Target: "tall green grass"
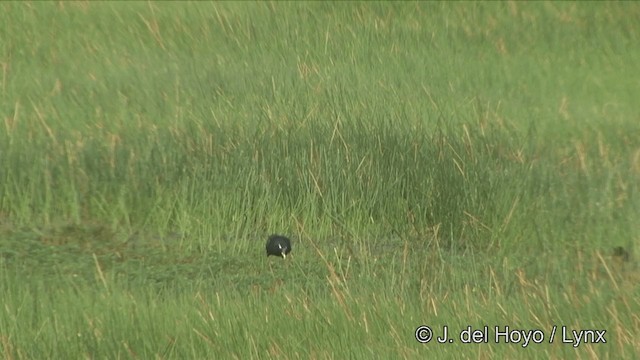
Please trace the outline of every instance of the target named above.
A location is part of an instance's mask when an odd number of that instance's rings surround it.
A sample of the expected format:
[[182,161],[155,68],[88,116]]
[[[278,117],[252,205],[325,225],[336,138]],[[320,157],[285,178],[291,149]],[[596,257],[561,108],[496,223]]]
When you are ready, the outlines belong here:
[[[0,5],[0,119],[0,288],[4,304],[0,318],[0,348],[4,358],[421,358],[427,356],[459,358],[520,357],[634,358],[639,353],[636,248],[639,239],[640,129],[637,101],[639,6],[632,3],[125,3],[62,3],[5,3]],[[547,339],[554,325],[578,329],[607,329],[607,344],[530,344],[420,344],[413,338],[416,327],[448,325],[452,336],[469,325],[543,330]],[[285,261],[264,258],[264,241],[271,232],[293,236],[292,258]],[[629,259],[611,255],[616,246],[631,254]]]

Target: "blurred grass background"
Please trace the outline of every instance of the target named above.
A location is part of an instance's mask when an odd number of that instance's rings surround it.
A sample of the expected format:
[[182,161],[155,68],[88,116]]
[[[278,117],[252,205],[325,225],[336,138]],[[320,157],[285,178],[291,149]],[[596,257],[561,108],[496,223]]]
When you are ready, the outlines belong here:
[[[635,251],[639,237],[640,112],[637,104],[640,6],[633,3],[339,3],[218,2],[214,3],[90,2],[25,3],[0,3],[1,84],[0,107],[0,261],[4,307],[0,319],[0,344],[4,358],[306,358],[437,357],[634,358],[640,351]],[[484,325],[543,330],[548,337],[553,325],[582,329],[607,329],[607,344],[547,344],[453,345],[419,344],[412,333],[422,324],[461,330]],[[292,261],[264,258],[264,243],[271,232],[293,236]],[[629,258],[613,255],[615,246],[630,254]]]

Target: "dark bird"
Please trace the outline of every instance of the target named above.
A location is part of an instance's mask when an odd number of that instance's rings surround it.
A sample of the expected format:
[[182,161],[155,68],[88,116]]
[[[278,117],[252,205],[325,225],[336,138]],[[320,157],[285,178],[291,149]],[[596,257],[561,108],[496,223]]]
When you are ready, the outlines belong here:
[[631,259],[631,255],[629,251],[623,247],[622,246],[618,246],[613,249],[613,257],[623,262],[627,262]]
[[266,246],[266,250],[267,256],[273,255],[278,256],[284,258],[291,252],[292,248],[290,240],[287,237],[279,235],[271,235],[268,239]]

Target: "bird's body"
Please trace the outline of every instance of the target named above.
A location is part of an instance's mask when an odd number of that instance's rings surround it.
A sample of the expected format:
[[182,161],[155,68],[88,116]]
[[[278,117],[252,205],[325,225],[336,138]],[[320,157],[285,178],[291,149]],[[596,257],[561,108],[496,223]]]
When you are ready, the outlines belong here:
[[281,235],[271,235],[268,239],[266,246],[266,250],[267,256],[273,255],[274,256],[278,256],[284,258],[290,253],[292,248],[290,240],[286,237]]

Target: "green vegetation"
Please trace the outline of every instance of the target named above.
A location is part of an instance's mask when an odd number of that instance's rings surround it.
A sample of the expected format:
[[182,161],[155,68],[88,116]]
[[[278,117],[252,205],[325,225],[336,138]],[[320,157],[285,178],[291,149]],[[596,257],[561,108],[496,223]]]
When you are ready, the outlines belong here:
[[[359,358],[633,358],[640,355],[638,271],[634,254],[640,240],[640,83],[640,5],[636,3],[247,3],[11,2],[0,4],[0,356],[7,359],[135,358],[140,359]],[[543,344],[492,344],[463,345],[456,335],[469,325],[545,331]],[[607,344],[563,344],[560,328],[552,345],[548,340],[553,326],[606,331]],[[271,232],[292,235],[293,251],[286,260],[265,256],[264,243]],[[413,338],[417,326],[448,327],[454,344],[421,344]]]

